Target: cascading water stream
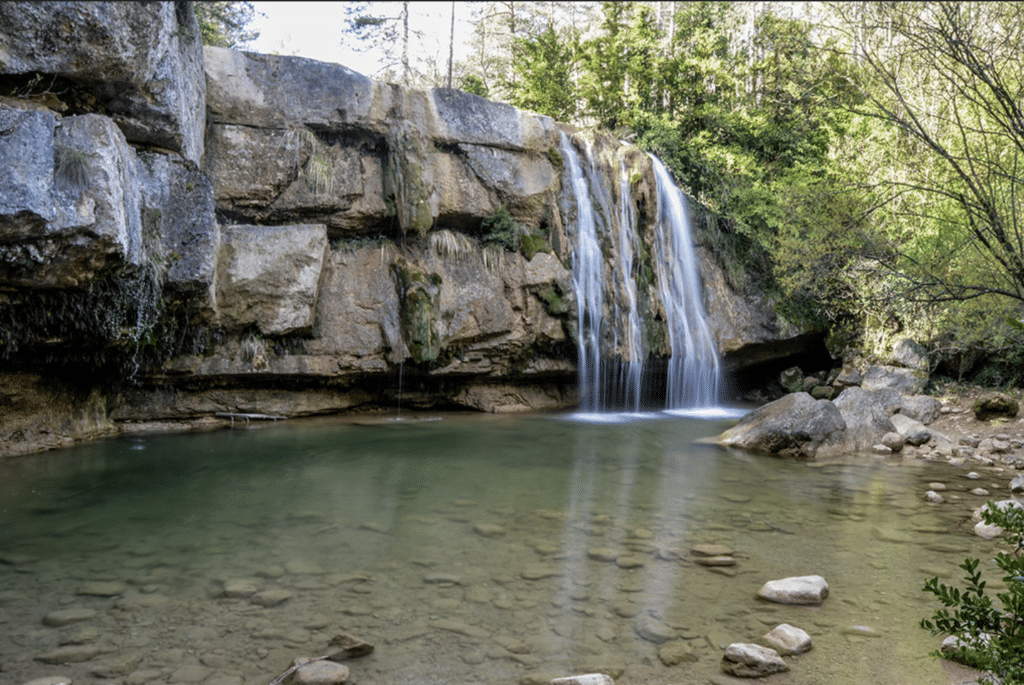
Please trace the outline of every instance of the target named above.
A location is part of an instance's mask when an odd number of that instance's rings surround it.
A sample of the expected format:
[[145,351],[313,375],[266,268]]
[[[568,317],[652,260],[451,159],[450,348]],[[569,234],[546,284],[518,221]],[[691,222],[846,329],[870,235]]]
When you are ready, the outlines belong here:
[[[566,188],[575,205],[575,221],[566,222],[572,247],[572,266],[577,308],[580,411],[587,415],[612,409],[639,412],[644,394],[644,364],[646,356],[635,269],[636,254],[642,250],[629,177],[624,160],[619,157],[618,203],[612,196],[609,182],[586,139],[581,154],[563,132],[559,143],[568,174]],[[670,356],[667,362],[664,409],[688,411],[718,408],[720,400],[720,366],[713,336],[705,317],[685,195],[676,187],[663,163],[651,156],[657,182],[657,212],[651,261],[666,320]],[[617,262],[606,270],[602,244],[614,245]],[[614,320],[606,321],[605,306]]]
[[602,411],[602,397],[600,337],[603,308],[603,256],[598,239],[593,206],[589,184],[582,170],[579,157],[565,133],[560,133],[560,140],[563,157],[568,163],[571,187],[577,210],[574,236],[570,236],[573,245],[572,266],[577,309],[578,353],[578,370],[580,381],[580,409],[588,413]]
[[657,180],[658,200],[658,215],[654,261],[657,280],[666,312],[671,353],[668,365],[666,408],[671,409],[714,407],[719,404],[720,369],[716,347],[703,307],[702,292],[693,245],[687,200],[684,194],[674,183],[668,171],[661,161],[651,155]]

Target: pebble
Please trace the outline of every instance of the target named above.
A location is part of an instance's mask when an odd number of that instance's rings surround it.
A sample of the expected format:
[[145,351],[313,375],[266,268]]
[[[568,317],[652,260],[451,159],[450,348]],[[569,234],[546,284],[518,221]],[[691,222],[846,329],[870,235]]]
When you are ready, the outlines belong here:
[[250,597],[250,602],[256,605],[267,608],[276,606],[291,598],[292,594],[290,591],[282,589],[272,589],[256,593]]
[[757,594],[761,598],[778,603],[804,605],[820,605],[829,594],[829,588],[825,579],[817,575],[791,577],[783,579],[770,581],[764,584]]
[[326,570],[315,563],[307,560],[293,560],[286,563],[284,568],[289,573],[295,575],[321,575],[326,574]]
[[475,532],[481,536],[490,538],[503,536],[506,532],[505,528],[497,524],[485,523],[479,523],[474,526]]
[[224,587],[224,595],[229,598],[245,598],[256,594],[260,589],[259,583],[250,579],[233,579],[225,582]]
[[76,594],[88,596],[113,597],[123,594],[127,589],[127,584],[116,581],[95,581],[85,583],[82,587],[77,590]]
[[462,622],[446,619],[440,619],[433,622],[431,625],[439,629],[445,630],[470,637],[481,639],[485,639],[490,637],[490,633],[483,629]]
[[736,562],[735,558],[728,556],[713,556],[711,557],[698,557],[694,559],[694,562],[699,565],[710,567],[719,567],[734,566]]
[[675,640],[665,643],[660,646],[657,653],[659,660],[666,666],[671,667],[686,662],[692,663],[698,661],[699,657],[691,644],[683,640]]
[[979,487],[971,490],[970,492],[975,495],[980,496],[987,496],[990,494],[988,490]]
[[748,643],[733,643],[727,647],[721,663],[722,670],[731,675],[747,678],[759,678],[789,670],[789,668],[776,651],[771,649]]
[[968,479],[976,480],[981,478],[982,477],[979,473],[972,471],[971,471],[964,476]]
[[525,569],[521,572],[521,576],[527,580],[540,580],[548,578],[557,577],[561,575],[561,571],[557,568],[544,566],[532,566]]
[[616,558],[616,563],[620,568],[629,569],[641,568],[645,566],[645,561],[640,557],[633,555],[623,555]]
[[727,557],[734,555],[734,550],[729,546],[718,544],[700,544],[691,548],[691,553],[698,556],[707,557]]
[[462,584],[462,580],[460,576],[454,574],[444,573],[432,573],[424,576],[423,581],[428,584],[441,584],[460,585]]
[[618,551],[610,548],[599,547],[589,549],[587,553],[588,557],[593,560],[605,562],[615,562],[620,555]]
[[784,623],[777,626],[763,637],[780,655],[792,655],[805,653],[812,648],[812,640],[806,632],[789,624]]
[[932,503],[942,503],[945,501],[943,496],[937,492],[933,490],[927,490],[924,496],[925,500]]
[[73,685],[73,681],[70,677],[58,675],[56,676],[47,676],[34,679],[23,684],[24,685]]
[[43,624],[52,627],[58,627],[81,621],[89,620],[97,616],[97,612],[93,609],[81,608],[69,608],[52,612],[46,615],[43,619]]
[[36,656],[35,660],[50,664],[54,664],[75,663],[88,661],[100,654],[101,650],[96,645],[68,645],[57,648]]
[[635,632],[643,639],[656,644],[664,643],[677,637],[675,630],[659,620],[653,617],[644,615],[636,621],[635,628]]
[[347,666],[328,660],[321,659],[301,665],[291,677],[289,681],[290,685],[340,685],[349,679],[350,672]]

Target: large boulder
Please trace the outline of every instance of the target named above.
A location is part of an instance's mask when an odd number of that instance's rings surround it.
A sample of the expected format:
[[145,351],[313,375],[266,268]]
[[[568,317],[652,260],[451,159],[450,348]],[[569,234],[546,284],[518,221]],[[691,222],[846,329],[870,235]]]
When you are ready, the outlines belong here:
[[735,426],[722,433],[718,439],[721,445],[788,457],[812,459],[823,445],[841,442],[847,431],[846,424],[838,408],[829,400],[815,400],[809,394],[801,392],[787,395],[781,399],[763,406],[747,415]]
[[870,450],[886,433],[897,432],[878,397],[875,393],[860,387],[850,387],[844,391],[832,402],[841,414],[847,429],[845,439],[850,449],[857,451]]
[[908,338],[900,339],[894,346],[893,351],[893,361],[901,366],[926,374],[930,372],[930,363],[927,350],[922,346],[913,340]]
[[202,158],[206,99],[201,36],[195,16],[186,3],[64,2],[0,2],[0,74],[43,75],[36,87],[24,86],[23,95],[31,98],[35,90],[51,90],[46,104],[60,110],[104,112],[119,126],[128,141],[169,149],[196,163]]
[[927,372],[913,369],[891,366],[871,366],[865,371],[861,383],[861,388],[874,391],[878,390],[893,389],[903,395],[913,395],[920,394],[926,385],[928,378]]

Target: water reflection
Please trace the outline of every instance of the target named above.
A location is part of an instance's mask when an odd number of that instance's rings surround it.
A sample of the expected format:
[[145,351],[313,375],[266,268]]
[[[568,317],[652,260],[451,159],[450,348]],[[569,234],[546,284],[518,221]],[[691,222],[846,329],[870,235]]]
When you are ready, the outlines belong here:
[[[205,668],[209,678],[241,676],[246,684],[264,685],[294,657],[320,654],[332,634],[345,630],[378,644],[375,654],[350,664],[360,682],[514,683],[526,678],[593,670],[616,672],[621,683],[705,683],[718,669],[722,641],[751,641],[786,621],[809,632],[817,645],[811,653],[793,660],[785,683],[946,683],[941,666],[925,656],[935,644],[915,623],[928,612],[921,568],[950,568],[986,543],[955,531],[956,510],[930,507],[917,497],[922,482],[950,479],[940,466],[867,462],[823,466],[781,461],[693,444],[696,439],[719,431],[726,423],[659,417],[607,424],[557,418],[446,417],[442,420],[368,423],[302,422],[203,435],[117,440],[0,465],[0,623],[0,664],[15,684],[55,672],[37,660],[88,626],[101,653],[88,661],[60,665],[58,670],[86,683],[95,664],[120,658],[139,682],[172,682],[183,663]],[[825,575],[833,594],[821,608],[771,606],[753,599],[757,588],[768,579],[809,573]],[[703,542],[733,547],[736,566],[710,570],[694,563],[688,549]],[[245,579],[260,591],[286,591],[288,599],[267,607],[249,595],[224,596],[227,583]],[[97,611],[83,626],[46,627],[42,616],[70,606]],[[685,644],[697,661],[666,667],[658,656],[664,644]],[[85,583],[123,582],[124,592],[109,596],[80,594]],[[869,625],[882,639],[848,631],[854,625]]]

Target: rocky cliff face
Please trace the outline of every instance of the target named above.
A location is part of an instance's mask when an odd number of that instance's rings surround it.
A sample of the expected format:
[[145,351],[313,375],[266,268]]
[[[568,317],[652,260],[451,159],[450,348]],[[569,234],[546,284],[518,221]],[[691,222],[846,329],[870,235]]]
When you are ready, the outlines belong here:
[[[107,417],[119,421],[190,418],[221,412],[303,415],[378,405],[424,407],[512,411],[569,407],[575,403],[575,319],[568,225],[575,209],[566,202],[558,131],[573,132],[550,119],[454,90],[408,90],[372,80],[336,64],[202,47],[188,3],[12,3],[0,4],[0,167],[13,171],[0,177],[0,336],[4,373],[56,377],[108,392]],[[704,256],[705,299],[726,361],[734,368],[782,354],[797,332],[783,330],[762,300],[733,293],[712,257]],[[610,175],[627,163],[639,233],[645,242],[657,190],[648,156],[601,133],[588,138]],[[657,297],[650,297],[651,340],[658,339]],[[0,437],[13,442],[15,429],[0,424]],[[7,393],[0,401],[15,406],[18,393]]]

